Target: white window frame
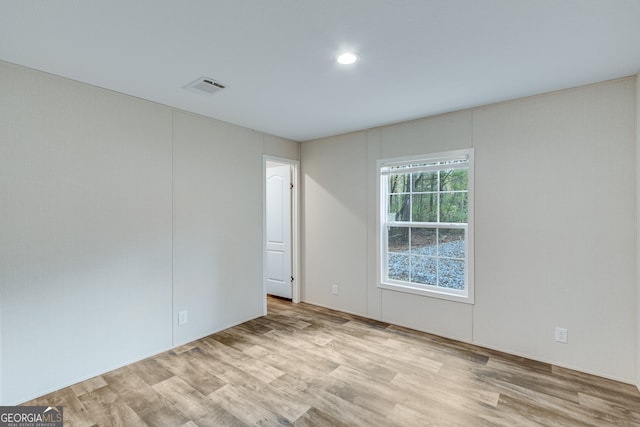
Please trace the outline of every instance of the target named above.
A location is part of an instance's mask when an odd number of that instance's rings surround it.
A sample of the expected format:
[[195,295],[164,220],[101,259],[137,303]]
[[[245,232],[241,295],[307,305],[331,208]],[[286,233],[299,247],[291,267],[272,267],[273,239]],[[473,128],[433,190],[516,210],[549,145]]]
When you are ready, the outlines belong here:
[[[437,298],[470,304],[474,304],[474,149],[458,150],[417,156],[382,159],[377,162],[379,214],[378,218],[379,278],[379,288]],[[429,223],[428,228],[466,229],[465,248],[465,290],[451,289],[391,279],[388,278],[388,248],[388,228],[394,226],[401,225],[405,227],[425,227],[425,223],[403,221],[399,222],[388,221],[389,201],[388,177],[391,173],[388,168],[406,166],[408,172],[451,169],[451,165],[434,165],[438,162],[447,162],[457,160],[467,160],[468,179],[467,190],[468,204],[467,223]],[[401,172],[399,169],[393,172]]]

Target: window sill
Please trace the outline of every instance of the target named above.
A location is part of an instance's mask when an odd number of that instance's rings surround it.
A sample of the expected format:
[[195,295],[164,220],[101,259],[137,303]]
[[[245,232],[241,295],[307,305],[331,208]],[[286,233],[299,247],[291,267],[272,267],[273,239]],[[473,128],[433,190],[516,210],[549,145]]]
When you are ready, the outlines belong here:
[[383,282],[378,285],[379,288],[394,291],[418,295],[424,296],[456,302],[468,304],[474,304],[474,300],[473,295],[457,295],[424,288],[417,286],[412,286],[409,284],[391,283]]

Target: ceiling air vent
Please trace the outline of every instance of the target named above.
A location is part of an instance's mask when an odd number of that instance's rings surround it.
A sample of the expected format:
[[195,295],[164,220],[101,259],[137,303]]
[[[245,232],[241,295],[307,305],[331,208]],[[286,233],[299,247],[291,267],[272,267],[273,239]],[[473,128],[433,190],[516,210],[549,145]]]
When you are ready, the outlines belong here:
[[183,87],[185,89],[197,93],[207,95],[212,95],[226,88],[226,85],[220,82],[208,77],[203,76],[197,79]]

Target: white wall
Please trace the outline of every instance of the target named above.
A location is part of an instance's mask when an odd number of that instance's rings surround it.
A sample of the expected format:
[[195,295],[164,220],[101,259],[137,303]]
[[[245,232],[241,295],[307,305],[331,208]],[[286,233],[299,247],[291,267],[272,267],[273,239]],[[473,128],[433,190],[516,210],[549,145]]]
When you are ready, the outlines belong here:
[[636,263],[636,335],[636,385],[640,390],[640,73],[636,75],[636,102],[635,106],[636,116],[636,201],[636,231],[637,235],[636,246],[636,252],[637,256]]
[[[367,227],[366,161],[367,157],[365,133],[361,132],[327,139],[321,144],[302,144],[302,186],[304,193],[302,205],[302,225],[303,229],[302,258],[303,288],[301,300],[350,312],[363,313],[366,309],[366,289],[356,285],[367,282],[367,254],[366,249]],[[333,285],[338,285],[338,295],[332,295],[331,290]]]
[[[625,381],[635,382],[635,236],[629,231],[635,228],[635,79],[629,78],[540,96],[304,143],[302,147],[305,220],[304,228],[305,300],[508,352]],[[471,305],[377,289],[377,215],[375,161],[382,158],[428,153],[470,147],[475,147],[475,266],[476,304]],[[555,325],[569,328],[569,344],[554,343],[553,335]],[[339,296],[330,295],[330,283],[344,277]]]
[[[50,75],[0,61],[0,381],[0,403],[14,405],[262,314],[262,152],[299,159],[299,144]],[[177,328],[177,311],[189,310],[189,324]]]
[[[476,149],[476,303],[473,314],[474,343],[630,382],[634,379],[635,255],[635,214],[634,79],[630,78],[492,106],[474,111],[474,145]],[[553,341],[555,326],[569,328],[569,344],[559,344]]]
[[296,142],[272,135],[262,134],[263,138],[263,153],[273,156],[293,160],[300,160],[301,144]]
[[[262,292],[262,135],[242,128],[185,113],[176,112],[174,126],[174,311],[174,344],[182,344],[255,317],[262,314],[263,297]],[[188,310],[189,323],[178,327],[177,318],[179,310]],[[255,205],[260,201],[260,209]]]
[[170,111],[165,108],[0,62],[0,196],[1,233],[0,238],[0,280],[3,353],[2,367],[4,403],[17,403],[96,373],[163,350],[171,345],[171,146]]

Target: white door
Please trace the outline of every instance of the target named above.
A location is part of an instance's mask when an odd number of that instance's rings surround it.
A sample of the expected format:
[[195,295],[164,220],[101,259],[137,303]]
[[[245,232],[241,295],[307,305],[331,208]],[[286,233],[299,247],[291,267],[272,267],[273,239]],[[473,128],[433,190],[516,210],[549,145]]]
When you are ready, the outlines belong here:
[[291,169],[289,165],[268,167],[266,181],[266,285],[267,293],[273,295],[292,299],[292,259],[291,228]]

